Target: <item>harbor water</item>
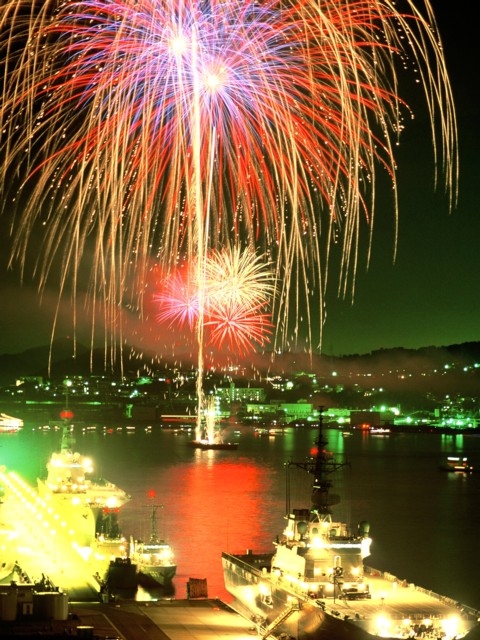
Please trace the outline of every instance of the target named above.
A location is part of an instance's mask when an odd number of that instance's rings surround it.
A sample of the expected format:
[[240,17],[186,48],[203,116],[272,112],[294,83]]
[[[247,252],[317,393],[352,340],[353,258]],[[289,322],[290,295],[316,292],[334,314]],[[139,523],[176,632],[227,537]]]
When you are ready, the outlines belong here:
[[[159,535],[174,547],[178,569],[174,582],[175,596],[184,599],[189,578],[206,579],[209,597],[230,601],[223,585],[221,552],[270,551],[276,536],[284,528],[285,500],[285,463],[290,460],[303,461],[314,446],[317,434],[315,429],[291,428],[272,436],[255,434],[251,427],[230,424],[225,430],[224,440],[239,442],[236,450],[198,450],[187,445],[193,437],[192,431],[133,425],[129,428],[99,424],[75,427],[76,450],[93,458],[96,475],[110,480],[129,493],[132,499],[121,510],[119,519],[122,532],[128,537],[149,538],[152,504],[159,504],[157,527]],[[354,431],[350,435],[334,429],[325,429],[329,450],[348,464],[334,478],[334,492],[340,496],[339,514],[355,526],[361,521],[368,520],[373,543],[367,564],[480,610],[480,437],[473,435],[449,435],[422,433],[379,435]],[[45,476],[47,458],[60,447],[61,432],[27,423],[19,433],[0,435],[0,465],[17,472],[34,486],[38,476]],[[449,455],[466,456],[477,471],[471,474],[448,473],[439,469]],[[309,489],[294,479],[292,483],[292,509],[295,505],[295,496]],[[139,591],[138,600],[152,596]]]

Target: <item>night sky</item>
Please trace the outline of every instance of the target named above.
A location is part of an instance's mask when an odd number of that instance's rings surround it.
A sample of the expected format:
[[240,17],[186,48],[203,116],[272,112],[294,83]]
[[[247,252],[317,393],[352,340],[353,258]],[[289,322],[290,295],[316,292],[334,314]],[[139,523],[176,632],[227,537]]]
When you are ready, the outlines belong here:
[[[398,176],[400,209],[397,259],[393,262],[393,221],[392,202],[387,191],[379,193],[370,266],[366,268],[365,251],[360,258],[354,300],[338,298],[333,287],[327,302],[327,318],[324,330],[323,352],[334,355],[365,353],[381,348],[439,346],[480,340],[480,299],[478,281],[480,270],[480,217],[479,104],[477,99],[479,58],[477,44],[465,31],[465,24],[477,24],[478,10],[474,1],[461,0],[453,5],[445,0],[433,0],[443,39],[457,108],[460,154],[460,178],[458,206],[449,214],[447,200],[441,188],[434,192],[431,144],[427,135],[428,123],[413,104],[416,116],[404,133],[398,155]],[[8,226],[5,218],[0,218],[2,226],[1,277],[0,354],[20,352],[30,347],[48,344],[51,336],[53,310],[57,300],[56,291],[45,290],[42,302],[30,278],[21,285],[19,270],[7,272]],[[60,314],[59,338],[71,334],[71,310],[66,302]]]
[[480,340],[480,298],[478,294],[478,279],[480,272],[480,253],[478,248],[480,236],[479,197],[478,182],[480,178],[479,143],[479,102],[477,96],[478,84],[472,81],[472,68],[478,68],[479,58],[478,49],[465,32],[465,19],[476,21],[479,8],[464,1],[454,5],[443,0],[433,0],[444,44],[457,110],[460,157],[460,176],[458,205],[451,214],[442,190],[434,191],[432,155],[426,134],[428,123],[421,117],[408,124],[400,147],[398,176],[400,205],[398,250],[395,265],[392,260],[392,232],[388,225],[390,214],[379,205],[374,236],[373,252],[369,270],[359,268],[354,304],[331,297],[328,306],[328,316],[324,336],[324,352],[334,355],[366,353],[378,348],[440,346]]

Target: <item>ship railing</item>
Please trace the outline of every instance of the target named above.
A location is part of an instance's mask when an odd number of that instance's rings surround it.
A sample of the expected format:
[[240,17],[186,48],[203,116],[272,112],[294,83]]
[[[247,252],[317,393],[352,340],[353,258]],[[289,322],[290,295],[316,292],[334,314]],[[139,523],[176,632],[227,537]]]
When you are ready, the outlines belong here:
[[241,568],[251,572],[260,577],[266,573],[270,573],[270,569],[272,554],[251,554],[247,552],[243,557],[248,558],[248,561],[243,561],[241,556],[236,555],[230,557],[228,553],[224,552],[223,555],[226,559],[229,559]]
[[409,588],[428,595],[449,606],[459,609],[461,614],[473,620],[480,621],[480,611],[471,607],[464,605],[453,599],[447,596],[439,594],[431,590],[426,589],[413,583],[410,583],[406,580],[400,580],[394,575],[387,572],[383,572],[373,568],[366,566],[364,568],[364,574],[383,579],[393,583],[395,582],[405,588]]

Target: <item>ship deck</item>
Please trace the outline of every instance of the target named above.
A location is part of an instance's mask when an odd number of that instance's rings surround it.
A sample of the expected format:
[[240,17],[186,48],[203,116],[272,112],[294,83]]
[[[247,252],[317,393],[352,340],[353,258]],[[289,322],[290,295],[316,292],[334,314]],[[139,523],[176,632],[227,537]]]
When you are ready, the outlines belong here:
[[[457,631],[448,637],[463,637],[473,628],[480,624],[480,612],[445,596],[441,596],[433,592],[403,580],[398,580],[395,576],[369,568],[365,569],[365,582],[369,587],[371,598],[347,599],[343,597],[330,597],[319,599],[307,596],[300,585],[270,574],[266,569],[269,554],[261,554],[231,555],[224,552],[223,559],[237,566],[245,579],[248,573],[253,576],[253,582],[258,585],[265,580],[269,581],[273,591],[278,588],[287,593],[291,601],[297,601],[300,609],[307,606],[319,606],[328,614],[340,620],[348,620],[371,634],[389,638],[428,637],[428,628],[438,631],[448,622]],[[235,601],[231,606],[244,615],[247,615],[246,605],[241,604],[244,600],[242,594],[243,588],[239,585],[232,591]],[[426,632],[418,633],[418,627],[425,628]],[[245,584],[247,591],[251,591],[247,579]]]
[[370,588],[371,598],[358,600],[334,599],[324,600],[326,610],[339,618],[350,619],[369,632],[385,637],[409,638],[415,633],[415,637],[438,637],[439,630],[445,630],[445,624],[453,630],[450,636],[463,637],[480,622],[480,613],[445,596],[441,596],[411,583],[396,580],[394,576],[373,571],[365,577]]
[[349,615],[353,617],[357,614],[363,617],[372,618],[387,614],[392,619],[401,619],[420,620],[466,613],[468,608],[461,605],[450,598],[441,596],[410,583],[396,580],[394,576],[385,577],[377,571],[372,574],[367,574],[365,582],[369,583],[371,598],[358,600],[332,599],[326,601],[331,609],[338,610],[341,615]]

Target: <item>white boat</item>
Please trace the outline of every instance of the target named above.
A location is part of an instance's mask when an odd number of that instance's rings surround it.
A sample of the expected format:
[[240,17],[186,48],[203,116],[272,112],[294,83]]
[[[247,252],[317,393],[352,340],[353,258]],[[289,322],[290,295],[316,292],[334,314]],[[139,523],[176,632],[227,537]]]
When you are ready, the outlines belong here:
[[138,541],[132,542],[132,548],[130,556],[137,567],[139,583],[147,585],[154,585],[169,586],[174,578],[177,568],[174,559],[174,554],[170,545],[165,541],[159,538],[157,530],[157,509],[162,505],[153,505],[151,516],[151,534],[148,542]]
[[[27,575],[36,576],[45,573],[51,582],[60,588],[65,589],[77,600],[90,600],[99,592],[106,595],[136,590],[137,584],[136,567],[128,557],[128,539],[122,536],[118,523],[118,510],[101,509],[97,518],[95,511],[84,498],[86,494],[72,489],[71,493],[39,493],[13,471],[0,467],[0,481],[5,490],[0,510],[0,540],[2,551],[2,562],[18,562]],[[69,483],[74,487],[76,483]]]
[[467,457],[453,456],[449,456],[444,464],[440,465],[440,469],[444,471],[458,473],[471,473],[474,471],[474,467],[469,463]]
[[370,434],[380,436],[386,436],[391,434],[391,430],[390,428],[382,427],[371,427],[369,431]]
[[331,493],[331,475],[342,467],[326,449],[320,413],[319,430],[315,456],[303,462],[289,462],[286,466],[287,474],[294,469],[310,473],[313,478],[310,500],[300,507],[291,506],[288,491],[291,483],[287,475],[287,493],[286,526],[274,544],[274,549],[264,552],[222,553],[222,562],[226,589],[235,599],[228,605],[255,622],[260,637],[284,637],[308,640],[323,638],[330,640],[367,640],[373,637],[407,639],[457,640],[480,632],[480,612],[447,597],[439,595],[387,573],[369,568],[364,563],[370,552],[369,524],[364,520],[355,528],[335,517],[333,507],[341,500]]
[[22,419],[13,417],[8,415],[4,413],[0,413],[0,432],[7,432],[9,433],[16,432],[23,428],[24,422]]

